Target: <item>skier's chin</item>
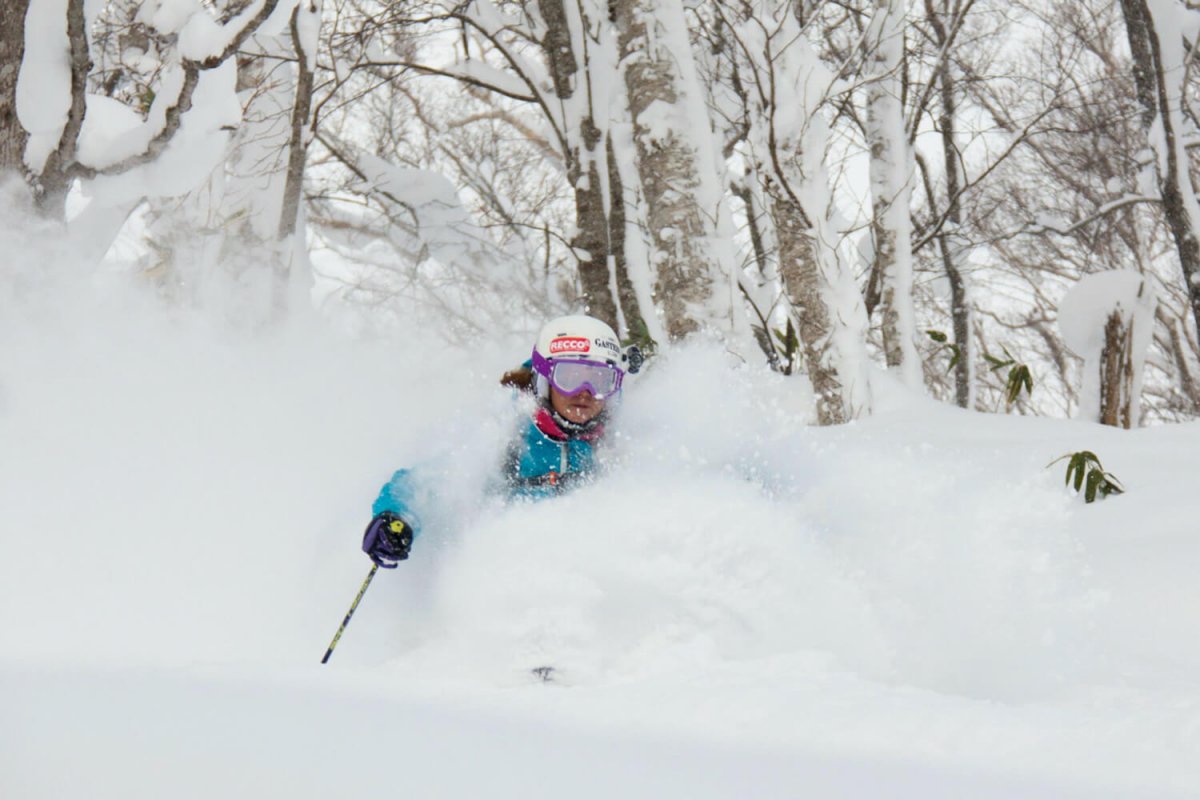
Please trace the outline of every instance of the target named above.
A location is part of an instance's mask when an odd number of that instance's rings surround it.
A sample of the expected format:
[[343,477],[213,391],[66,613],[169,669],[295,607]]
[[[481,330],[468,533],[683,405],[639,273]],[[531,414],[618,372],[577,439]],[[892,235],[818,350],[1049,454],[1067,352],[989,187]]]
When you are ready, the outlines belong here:
[[599,414],[602,407],[597,404],[581,403],[573,403],[568,406],[567,413],[567,418],[572,422],[579,424],[587,423],[593,419]]

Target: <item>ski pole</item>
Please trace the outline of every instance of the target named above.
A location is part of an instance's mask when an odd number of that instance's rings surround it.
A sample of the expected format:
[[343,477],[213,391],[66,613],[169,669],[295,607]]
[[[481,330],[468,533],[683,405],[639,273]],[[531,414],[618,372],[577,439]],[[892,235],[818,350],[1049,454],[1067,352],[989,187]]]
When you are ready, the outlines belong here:
[[379,567],[379,564],[374,564],[365,579],[359,591],[331,642],[321,661],[322,664],[327,663],[331,656],[333,651],[342,635],[369,586]]

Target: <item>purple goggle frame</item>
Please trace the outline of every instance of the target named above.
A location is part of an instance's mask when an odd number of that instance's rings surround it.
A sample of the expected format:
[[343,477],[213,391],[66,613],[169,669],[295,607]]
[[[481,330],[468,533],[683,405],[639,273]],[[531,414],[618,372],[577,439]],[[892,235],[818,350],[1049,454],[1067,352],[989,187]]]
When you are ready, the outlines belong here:
[[546,359],[534,350],[532,357],[532,366],[537,373],[547,378],[550,383],[559,393],[569,397],[578,394],[586,389],[597,399],[602,400],[620,392],[624,372],[615,366],[589,361],[573,359]]

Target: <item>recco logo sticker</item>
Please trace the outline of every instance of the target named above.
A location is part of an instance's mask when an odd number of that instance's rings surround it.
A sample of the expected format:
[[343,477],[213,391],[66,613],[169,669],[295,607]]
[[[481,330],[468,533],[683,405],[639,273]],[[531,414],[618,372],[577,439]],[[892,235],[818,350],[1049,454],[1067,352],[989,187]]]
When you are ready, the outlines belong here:
[[590,343],[588,339],[584,337],[562,337],[554,339],[550,342],[549,349],[550,355],[554,355],[564,353],[587,353],[590,349]]

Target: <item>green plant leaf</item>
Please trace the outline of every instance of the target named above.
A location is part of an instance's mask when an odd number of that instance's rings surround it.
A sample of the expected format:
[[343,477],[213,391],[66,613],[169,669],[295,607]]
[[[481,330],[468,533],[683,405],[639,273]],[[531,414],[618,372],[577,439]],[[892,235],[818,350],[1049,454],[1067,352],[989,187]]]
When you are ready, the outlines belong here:
[[931,329],[926,331],[926,334],[934,341],[941,344],[945,344],[949,341],[947,335],[943,332]]
[[961,357],[961,353],[959,349],[956,345],[948,345],[952,350],[953,354],[948,364],[946,372],[949,373],[955,368]]
[[1072,459],[1070,469],[1074,469],[1074,488],[1076,492],[1080,491],[1086,476],[1087,470],[1087,465],[1086,461],[1081,454],[1077,453]]
[[1076,493],[1082,492],[1086,503],[1094,502],[1098,494],[1101,499],[1124,492],[1124,488],[1112,474],[1104,471],[1098,458],[1093,451],[1083,450],[1058,457],[1048,464],[1047,468],[1066,460],[1065,484],[1072,487]]
[[1093,503],[1098,489],[1104,481],[1103,473],[1098,470],[1093,469],[1088,473],[1087,478],[1085,492],[1085,503]]
[[991,366],[991,371],[996,371],[1014,363],[1012,360],[1004,361],[988,354],[984,354],[984,358]]

